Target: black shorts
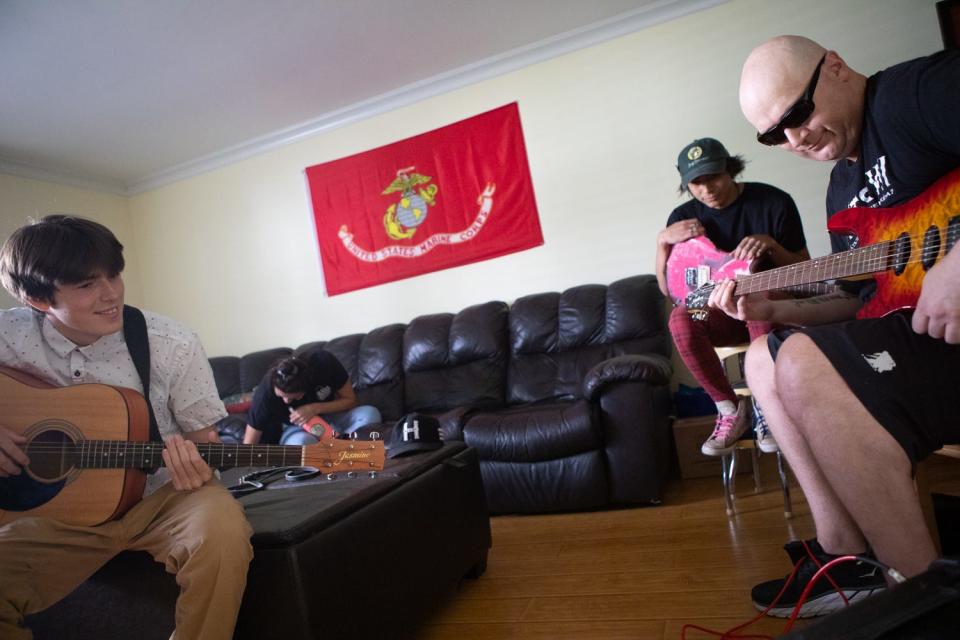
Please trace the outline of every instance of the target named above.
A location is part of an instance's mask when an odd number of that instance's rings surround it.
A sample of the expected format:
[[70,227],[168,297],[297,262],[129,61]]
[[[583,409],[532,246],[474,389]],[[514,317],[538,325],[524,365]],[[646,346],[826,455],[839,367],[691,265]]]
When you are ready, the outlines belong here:
[[945,444],[960,444],[960,345],[948,345],[944,341],[916,333],[911,329],[911,313],[896,313],[882,318],[854,321],[771,333],[767,341],[774,359],[779,347],[790,333],[801,332],[810,337],[868,411],[898,441],[914,465]]

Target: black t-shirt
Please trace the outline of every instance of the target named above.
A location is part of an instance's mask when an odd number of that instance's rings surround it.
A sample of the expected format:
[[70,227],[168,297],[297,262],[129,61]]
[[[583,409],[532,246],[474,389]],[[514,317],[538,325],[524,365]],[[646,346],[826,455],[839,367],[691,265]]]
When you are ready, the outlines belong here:
[[302,398],[288,405],[274,392],[269,373],[261,380],[254,393],[248,419],[250,426],[262,432],[261,443],[268,444],[279,442],[283,426],[289,423],[289,409],[312,403],[329,401],[335,398],[336,391],[349,381],[349,375],[338,359],[327,351],[320,349],[315,349],[300,356],[307,363],[307,374],[310,380],[307,391]]
[[[960,52],[948,50],[893,66],[870,77],[867,84],[859,156],[858,161],[839,160],[832,170],[827,196],[827,217],[851,207],[885,208],[904,203],[922,192],[938,179],[960,165]],[[875,290],[873,280],[845,282],[843,289],[867,299]],[[845,235],[830,234],[834,253],[857,247],[858,239]]]
[[[827,197],[827,216],[851,207],[889,207],[900,204],[919,194],[938,179],[960,165],[960,51],[949,50],[896,65],[878,73],[868,79],[858,161],[840,160],[832,170]],[[836,237],[832,239],[834,251],[852,248],[846,237]]]
[[732,252],[745,236],[760,234],[769,235],[788,251],[797,252],[806,246],[805,236],[797,207],[789,194],[773,186],[761,183],[745,182],[740,196],[728,207],[721,209],[708,207],[695,198],[677,207],[669,216],[667,226],[682,220],[696,219],[703,225],[706,237],[722,252]]

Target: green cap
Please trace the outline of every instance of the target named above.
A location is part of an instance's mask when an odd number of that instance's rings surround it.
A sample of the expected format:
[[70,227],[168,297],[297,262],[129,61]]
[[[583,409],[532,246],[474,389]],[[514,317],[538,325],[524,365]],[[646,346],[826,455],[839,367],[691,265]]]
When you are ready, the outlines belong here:
[[689,181],[700,176],[725,172],[727,168],[727,161],[730,156],[725,147],[718,140],[711,138],[701,138],[694,141],[684,147],[678,155],[677,168],[681,176],[682,185],[685,189]]

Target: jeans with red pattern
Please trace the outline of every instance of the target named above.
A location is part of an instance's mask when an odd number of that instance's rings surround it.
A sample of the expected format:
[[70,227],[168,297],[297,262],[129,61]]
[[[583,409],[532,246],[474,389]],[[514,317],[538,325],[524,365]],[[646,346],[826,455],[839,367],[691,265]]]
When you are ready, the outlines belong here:
[[705,320],[696,320],[687,311],[686,307],[681,305],[674,308],[669,318],[669,328],[680,357],[693,376],[704,389],[714,402],[730,401],[736,404],[737,397],[713,348],[715,347],[739,345],[768,333],[774,325],[766,322],[739,321],[716,309],[712,309]]

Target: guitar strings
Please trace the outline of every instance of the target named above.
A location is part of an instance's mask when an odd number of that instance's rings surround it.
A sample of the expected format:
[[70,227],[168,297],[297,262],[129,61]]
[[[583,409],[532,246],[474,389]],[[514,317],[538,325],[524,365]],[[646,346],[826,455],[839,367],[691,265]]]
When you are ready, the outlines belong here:
[[[33,442],[27,445],[28,449],[37,449],[42,450],[46,448],[57,449],[64,447],[77,447],[88,446],[92,443],[98,443],[105,446],[118,446],[122,448],[153,447],[164,448],[163,443],[151,441],[103,440],[94,440],[78,439],[58,443],[48,442]],[[315,446],[313,445],[245,445],[237,443],[196,443],[198,450],[216,448],[244,447],[244,450],[301,449],[305,446]]]
[[[165,447],[163,443],[150,441],[142,442],[134,442],[122,440],[91,440],[79,439],[59,443],[43,442],[32,442],[27,444],[26,450],[40,452],[58,452],[67,449],[85,449],[93,450],[99,447],[103,448],[112,447],[119,449],[155,448],[162,451]],[[300,451],[305,447],[314,447],[318,445],[246,445],[235,443],[197,443],[198,451],[203,453],[205,449],[242,447],[245,452],[254,451],[258,452],[262,451],[279,453],[284,452]],[[350,441],[357,449],[370,448],[362,446],[369,443],[362,441],[355,443]],[[320,448],[331,448],[319,443]]]
[[[122,456],[129,460],[152,456],[162,456],[163,444],[155,442],[134,442],[118,440],[79,440],[59,443],[44,442],[28,443],[24,450],[28,455],[39,459],[66,458],[89,462],[99,459],[116,460]],[[228,443],[199,443],[198,448],[201,458],[219,458],[221,462],[227,459],[250,461],[261,459],[286,461],[288,457],[299,459],[304,455],[304,448],[311,447],[311,455],[319,455],[325,450],[334,451],[333,447],[313,445],[247,445]],[[361,451],[375,449],[375,444],[361,442],[351,444],[355,449]]]
[[[72,469],[146,469],[166,466],[162,458],[163,444],[151,441],[101,440],[79,440],[59,443],[48,442],[29,443],[24,450],[32,458],[31,463],[48,463],[52,459],[62,463],[67,462]],[[329,465],[329,461],[322,457],[326,451],[331,453],[352,450],[359,452],[373,451],[376,447],[375,442],[351,442],[346,446],[336,447],[322,444],[308,445],[246,445],[230,443],[197,443],[201,458],[211,464],[216,465],[218,454],[220,466],[229,461],[230,466],[271,466],[309,463],[315,465]],[[60,469],[61,474],[71,469]]]

